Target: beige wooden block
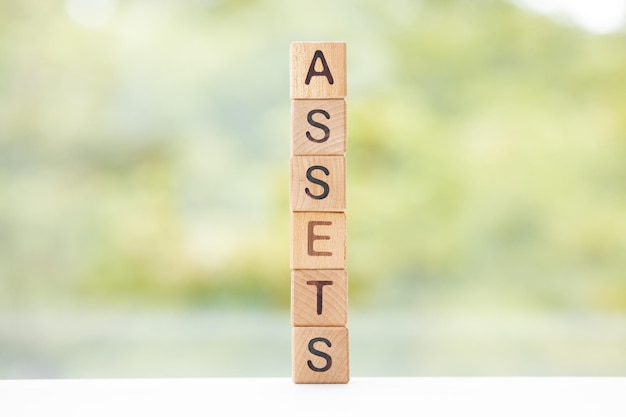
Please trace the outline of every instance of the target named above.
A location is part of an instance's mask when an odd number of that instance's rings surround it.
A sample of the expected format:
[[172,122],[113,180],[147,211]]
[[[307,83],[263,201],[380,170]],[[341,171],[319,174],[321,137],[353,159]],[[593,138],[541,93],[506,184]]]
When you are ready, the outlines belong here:
[[346,42],[292,42],[291,47],[291,99],[330,98],[344,98],[346,94]]
[[291,277],[291,322],[293,326],[345,326],[347,322],[348,291],[346,270],[293,270]]
[[345,156],[297,156],[290,159],[290,205],[291,211],[314,211],[341,212],[346,210],[346,177]]
[[343,384],[348,383],[350,378],[349,363],[349,336],[347,327],[293,327],[292,332],[292,374],[293,382],[300,384]]
[[317,212],[292,212],[291,217],[291,269],[346,269],[346,244],[347,226],[345,213]]
[[292,155],[344,155],[346,151],[346,103],[344,99],[332,99],[328,100],[291,100],[291,147]]

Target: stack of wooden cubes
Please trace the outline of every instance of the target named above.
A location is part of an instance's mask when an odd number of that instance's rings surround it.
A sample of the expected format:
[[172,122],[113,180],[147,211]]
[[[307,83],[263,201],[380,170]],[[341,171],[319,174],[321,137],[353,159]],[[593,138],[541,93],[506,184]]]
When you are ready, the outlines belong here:
[[291,212],[291,312],[292,334],[292,375],[294,383],[349,383],[349,341],[347,325],[348,293],[346,254],[347,223],[346,218],[346,44],[342,42],[293,42],[291,46],[290,90],[291,106],[290,206]]

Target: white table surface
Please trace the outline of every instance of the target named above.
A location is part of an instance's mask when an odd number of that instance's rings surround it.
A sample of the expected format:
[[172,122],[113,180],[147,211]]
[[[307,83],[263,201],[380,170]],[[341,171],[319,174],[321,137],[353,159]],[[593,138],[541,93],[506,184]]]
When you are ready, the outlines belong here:
[[511,378],[353,378],[348,385],[294,385],[289,378],[207,378],[185,379],[60,379],[38,380],[0,380],[0,416],[79,416],[83,417],[104,416],[110,417],[133,416],[292,416],[313,415],[322,417],[367,415],[372,416],[531,416],[626,416],[626,378]]

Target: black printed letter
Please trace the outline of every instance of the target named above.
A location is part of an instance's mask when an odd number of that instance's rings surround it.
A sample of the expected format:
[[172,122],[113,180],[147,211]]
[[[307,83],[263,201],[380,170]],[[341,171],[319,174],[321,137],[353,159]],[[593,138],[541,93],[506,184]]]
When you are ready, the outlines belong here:
[[[316,50],[305,80],[305,84],[309,86],[312,76],[326,76],[327,79],[330,85],[334,84],[334,81],[332,75],[328,66],[325,58],[321,50]],[[323,67],[323,71],[316,71],[315,68],[316,62],[319,58]]]
[[329,185],[322,180],[313,177],[311,173],[315,170],[321,170],[325,175],[329,176],[329,170],[322,166],[316,165],[307,169],[306,178],[313,183],[319,185],[323,188],[322,194],[318,195],[313,195],[310,191],[308,187],[305,188],[305,193],[310,197],[314,199],[319,200],[323,199],[327,197],[329,193]]
[[324,131],[324,135],[321,139],[317,139],[313,138],[309,131],[306,132],[306,137],[311,141],[318,143],[322,143],[329,139],[330,135],[330,129],[325,125],[314,120],[313,119],[313,115],[317,113],[322,114],[326,119],[330,119],[329,113],[324,110],[320,109],[314,109],[309,112],[307,116],[307,120],[309,124],[320,129]]
[[307,285],[315,285],[317,288],[317,315],[321,315],[322,313],[323,299],[323,287],[326,285],[333,285],[333,281],[317,281],[311,280],[306,282]]
[[327,371],[331,368],[332,364],[332,358],[327,353],[319,351],[320,350],[315,349],[313,345],[317,342],[321,342],[325,343],[329,347],[333,346],[329,340],[321,337],[317,337],[310,340],[308,346],[308,350],[313,354],[320,357],[326,359],[326,364],[323,368],[318,368],[314,366],[311,360],[307,360],[307,364],[310,369],[316,372],[323,372]]

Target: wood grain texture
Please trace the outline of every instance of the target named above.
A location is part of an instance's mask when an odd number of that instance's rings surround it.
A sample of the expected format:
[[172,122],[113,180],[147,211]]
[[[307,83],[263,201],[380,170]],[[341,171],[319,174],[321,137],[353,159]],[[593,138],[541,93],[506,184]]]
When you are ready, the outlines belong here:
[[346,269],[346,244],[347,234],[345,213],[317,212],[291,212],[291,254],[290,261],[292,270],[299,269]]
[[333,383],[340,384],[347,384],[350,378],[349,361],[349,350],[348,329],[344,327],[293,327],[292,332],[292,380],[298,384],[314,384],[318,383],[327,384]]
[[291,76],[290,91],[292,99],[339,98],[345,98],[347,89],[346,80],[346,42],[292,42],[291,49],[290,72]]
[[331,99],[327,100],[291,100],[291,155],[344,155],[346,151],[346,103],[344,99]]
[[345,156],[297,156],[290,159],[290,205],[291,211],[309,211],[342,212],[346,210],[346,177]]
[[347,322],[347,313],[348,295],[347,270],[293,270],[291,276],[291,321],[293,326],[345,326]]

